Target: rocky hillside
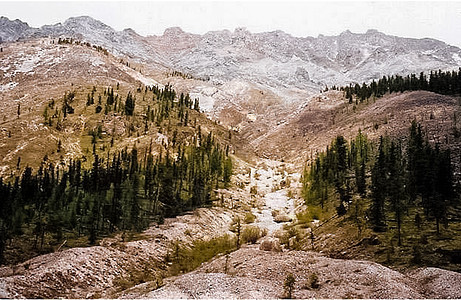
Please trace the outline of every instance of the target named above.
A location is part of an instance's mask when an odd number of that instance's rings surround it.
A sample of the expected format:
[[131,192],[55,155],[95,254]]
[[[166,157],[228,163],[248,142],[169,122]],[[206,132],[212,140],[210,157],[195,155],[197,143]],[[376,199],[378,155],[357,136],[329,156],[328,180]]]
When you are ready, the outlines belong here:
[[[448,145],[452,148],[458,162],[460,158],[456,149],[459,149],[461,141],[456,128],[460,128],[459,118],[461,111],[458,98],[422,91],[391,94],[381,98],[358,105],[348,104],[342,92],[332,91],[314,96],[280,124],[270,129],[268,133],[258,139],[254,139],[254,135],[245,136],[248,142],[254,144],[259,154],[274,158],[297,159],[299,163],[324,148],[338,135],[342,135],[349,139],[355,136],[359,130],[367,134],[369,138],[377,140],[381,134],[396,137],[403,137],[407,135],[412,121],[416,120],[422,124],[427,132],[431,142]],[[278,147],[272,148],[268,146],[274,144]]]
[[457,298],[461,294],[461,290],[458,283],[461,278],[461,274],[433,268],[426,268],[414,270],[405,274],[394,271],[377,264],[364,261],[331,259],[314,252],[295,251],[275,253],[261,250],[256,246],[249,246],[205,264],[195,271],[169,280],[163,287],[145,294],[136,293],[135,289],[126,293],[122,298],[148,298],[152,299],[179,298],[275,298],[286,297],[285,282],[288,275],[293,274],[294,282],[291,298],[343,298],[373,298],[377,299],[396,298]]
[[[93,47],[86,45],[57,44],[57,40],[49,39],[37,39],[31,41],[4,45],[0,58],[0,103],[1,111],[0,120],[2,130],[0,134],[3,141],[0,147],[1,165],[0,175],[9,174],[12,165],[21,157],[24,163],[35,168],[46,154],[52,158],[51,152],[58,158],[61,154],[65,160],[82,155],[83,147],[77,140],[77,134],[85,133],[94,125],[90,119],[96,115],[93,109],[89,114],[82,111],[75,115],[68,115],[72,122],[58,130],[46,123],[44,113],[47,108],[49,117],[53,116],[53,121],[57,120],[58,111],[51,108],[50,103],[59,103],[66,93],[73,92],[84,100],[93,87],[121,86],[119,93],[133,91],[144,85],[155,85],[159,83],[135,70],[135,65],[129,67],[113,56],[97,50]],[[59,139],[63,142],[63,150],[59,156],[55,148]],[[87,111],[83,100],[76,105]],[[101,90],[94,96],[98,102],[98,95],[105,96]],[[108,117],[107,124],[114,122],[113,117]],[[120,128],[121,132],[126,132],[126,128]]]

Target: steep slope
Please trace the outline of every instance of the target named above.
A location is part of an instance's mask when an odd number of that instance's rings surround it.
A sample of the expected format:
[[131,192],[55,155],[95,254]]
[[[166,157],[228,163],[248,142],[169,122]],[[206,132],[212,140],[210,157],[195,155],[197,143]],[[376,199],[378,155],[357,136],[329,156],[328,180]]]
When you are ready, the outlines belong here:
[[[58,104],[63,98],[66,93],[73,92],[86,98],[86,94],[91,92],[94,86],[102,87],[121,85],[124,93],[144,85],[153,85],[158,83],[120,62],[111,55],[107,55],[85,45],[70,45],[66,44],[58,45],[54,39],[39,39],[28,42],[9,44],[3,47],[3,51],[0,55],[0,104],[2,112],[0,117],[2,129],[1,135],[3,142],[0,147],[1,167],[1,175],[6,175],[11,171],[11,167],[21,157],[24,163],[36,167],[44,156],[53,153],[59,157],[55,148],[59,139],[63,140],[64,148],[62,154],[66,159],[81,155],[83,150],[75,138],[77,134],[88,130],[89,122],[88,116],[68,116],[74,120],[60,131],[54,130],[47,125],[44,116],[47,104],[54,103]],[[57,110],[48,106],[48,115],[57,117]],[[103,90],[97,92],[102,96]],[[52,119],[55,123],[58,118]]]

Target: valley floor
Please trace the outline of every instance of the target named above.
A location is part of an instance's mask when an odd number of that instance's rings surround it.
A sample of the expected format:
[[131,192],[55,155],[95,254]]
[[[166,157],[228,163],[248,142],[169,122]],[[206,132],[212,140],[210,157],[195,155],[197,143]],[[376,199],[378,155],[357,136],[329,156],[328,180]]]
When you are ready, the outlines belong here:
[[[357,260],[334,259],[317,252],[289,250],[291,241],[280,247],[279,240],[289,228],[289,221],[296,219],[296,211],[302,207],[302,201],[296,197],[300,176],[291,164],[261,159],[254,167],[240,161],[237,174],[234,178],[235,186],[228,192],[223,192],[223,197],[218,206],[210,208],[202,208],[190,213],[171,219],[166,219],[164,225],[154,226],[137,236],[127,237],[121,234],[103,240],[98,247],[76,248],[39,256],[18,265],[0,268],[0,298],[53,298],[57,297],[76,298],[96,298],[100,297],[121,298],[276,298],[285,296],[284,282],[289,274],[294,275],[293,298],[461,298],[461,274],[436,268],[420,268],[402,273],[373,262]],[[165,259],[171,250],[172,241],[190,245],[194,240],[206,240],[232,233],[229,228],[236,215],[242,219],[250,212],[257,217],[251,225],[259,227],[268,234],[251,245],[243,245],[239,250],[220,255],[191,272],[173,277],[165,278],[169,264]]]

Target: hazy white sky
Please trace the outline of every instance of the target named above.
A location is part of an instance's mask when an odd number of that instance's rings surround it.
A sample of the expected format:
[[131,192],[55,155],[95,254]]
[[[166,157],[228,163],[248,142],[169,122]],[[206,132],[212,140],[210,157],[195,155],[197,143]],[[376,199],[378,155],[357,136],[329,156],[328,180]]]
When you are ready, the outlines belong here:
[[461,2],[442,2],[400,1],[396,2],[384,1],[361,1],[357,2],[339,1],[334,2],[298,1],[173,1],[64,1],[43,2],[39,1],[6,1],[0,0],[0,14],[11,19],[19,18],[34,27],[61,22],[72,16],[88,15],[105,23],[117,30],[131,28],[143,35],[162,34],[167,27],[178,26],[189,32],[202,33],[213,30],[229,29],[233,30],[238,27],[245,27],[253,32],[271,31],[279,29],[296,36],[336,35],[348,29],[357,33],[362,33],[371,28],[393,35],[418,38],[427,37],[439,39],[453,45],[461,46]]

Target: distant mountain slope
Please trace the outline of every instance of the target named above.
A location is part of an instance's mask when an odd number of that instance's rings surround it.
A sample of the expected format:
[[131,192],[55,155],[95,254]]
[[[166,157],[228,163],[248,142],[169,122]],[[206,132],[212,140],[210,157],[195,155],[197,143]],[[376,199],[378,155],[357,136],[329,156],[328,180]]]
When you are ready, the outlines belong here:
[[[461,49],[433,39],[414,39],[391,36],[372,29],[363,34],[356,34],[346,31],[338,36],[326,36],[298,38],[281,31],[254,34],[244,29],[240,28],[232,32],[226,30],[207,33],[200,37],[181,32],[180,42],[190,40],[189,47],[156,49],[164,52],[163,56],[168,56],[176,68],[192,74],[219,82],[240,78],[274,87],[290,87],[316,90],[327,85],[342,85],[351,82],[367,81],[384,75],[413,73],[433,69],[444,69],[458,67],[461,62]],[[178,35],[172,35],[168,29],[163,36],[148,39],[165,45],[178,43]]]
[[63,23],[43,26],[37,30],[18,20],[11,21],[3,16],[0,21],[0,38],[4,41],[15,41],[19,39],[48,36],[55,37],[61,36],[74,37],[105,47],[114,54],[122,54],[144,62],[182,71],[201,78],[210,79],[217,83],[223,83],[235,79],[242,79],[274,88],[284,87],[306,89],[317,91],[327,85],[340,85],[371,80],[385,75],[414,73],[434,69],[449,69],[461,66],[461,49],[433,39],[416,39],[391,36],[372,29],[363,34],[357,34],[346,31],[337,36],[295,37],[282,31],[259,33],[252,33],[243,28],[239,28],[232,32],[228,30],[214,31],[201,35],[187,33],[176,27],[165,30],[163,36],[152,36],[144,37],[129,29],[117,31],[103,23],[92,18],[83,16],[70,18]]
[[115,55],[125,55],[141,62],[147,62],[156,67],[163,66],[167,64],[162,57],[152,50],[152,48],[145,40],[145,38],[139,35],[131,29],[126,29],[122,31],[117,31],[105,24],[88,16],[82,16],[80,17],[72,17],[68,19],[63,23],[59,23],[52,25],[45,25],[38,29],[29,27],[27,23],[23,23],[19,20],[11,21],[4,17],[0,21],[0,38],[4,41],[16,41],[20,39],[26,39],[44,37],[71,37],[97,45],[105,48]]
[[7,18],[2,16],[0,19],[0,42],[7,42],[16,41],[33,33],[35,30],[28,25],[28,24],[21,21],[17,19],[15,20],[10,20]]

